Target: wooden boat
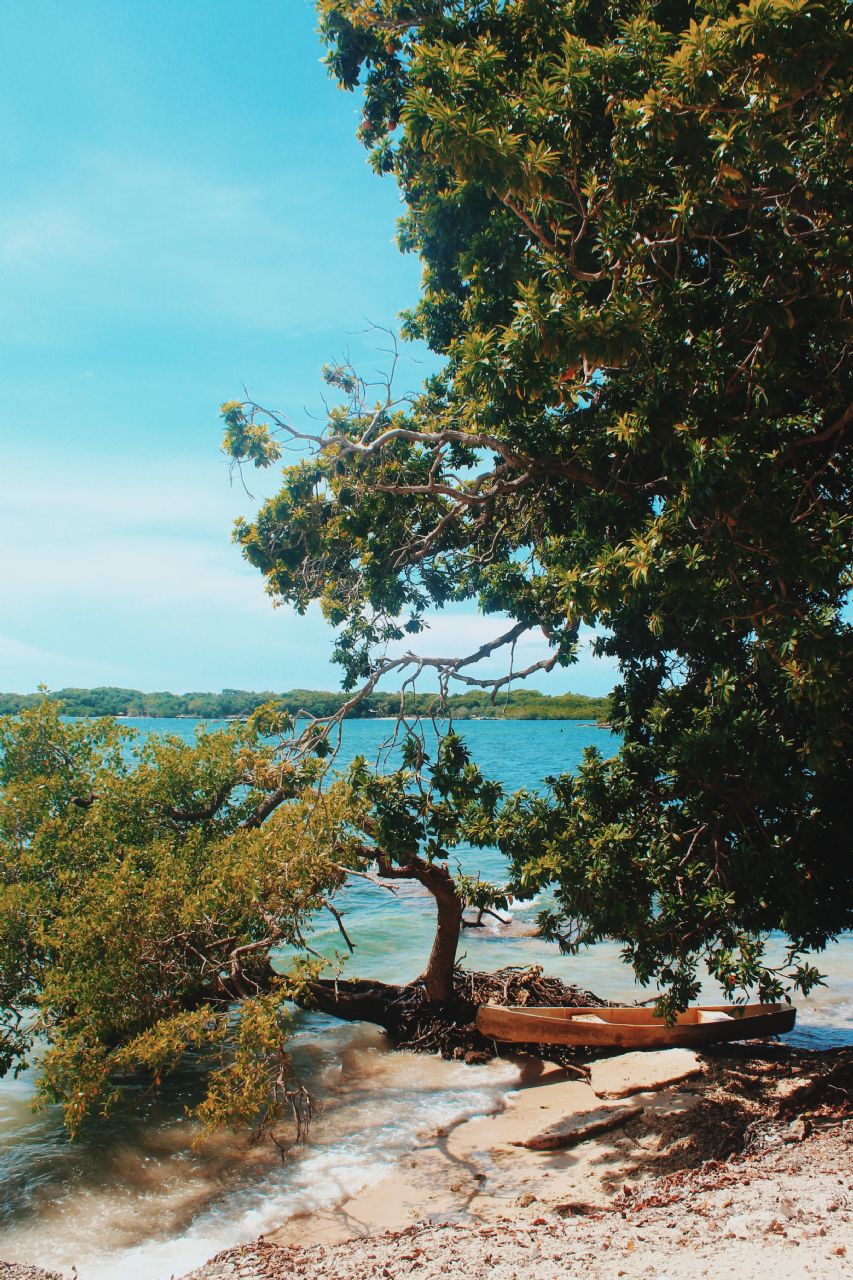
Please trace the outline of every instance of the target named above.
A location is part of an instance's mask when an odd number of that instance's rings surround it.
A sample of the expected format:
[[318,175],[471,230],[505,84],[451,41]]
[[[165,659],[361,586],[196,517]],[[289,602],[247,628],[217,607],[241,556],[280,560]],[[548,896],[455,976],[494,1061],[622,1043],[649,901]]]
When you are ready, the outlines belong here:
[[476,1025],[483,1035],[496,1040],[527,1044],[656,1049],[675,1047],[699,1048],[710,1043],[774,1036],[792,1030],[797,1013],[793,1007],[777,1004],[751,1004],[742,1006],[690,1007],[669,1024],[650,1009],[638,1007],[534,1007],[483,1005],[477,1012]]

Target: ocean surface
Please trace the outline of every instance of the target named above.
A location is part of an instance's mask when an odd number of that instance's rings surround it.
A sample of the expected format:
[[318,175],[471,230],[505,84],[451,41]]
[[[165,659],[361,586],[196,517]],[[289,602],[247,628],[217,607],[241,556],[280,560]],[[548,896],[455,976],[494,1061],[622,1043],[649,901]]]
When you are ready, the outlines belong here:
[[[32,1073],[0,1081],[0,1259],[77,1270],[78,1280],[164,1280],[181,1274],[223,1248],[270,1230],[294,1214],[333,1205],[383,1176],[424,1134],[460,1118],[490,1111],[518,1080],[517,1067],[503,1061],[479,1068],[387,1050],[379,1030],[364,1025],[350,1026],[320,1015],[296,1012],[292,1051],[319,1108],[306,1145],[281,1155],[267,1142],[252,1147],[244,1136],[227,1133],[201,1141],[184,1110],[198,1095],[199,1082],[189,1069],[181,1074],[167,1101],[146,1099],[134,1111],[92,1124],[77,1142],[68,1141],[55,1108],[34,1111]],[[422,969],[432,937],[432,901],[415,886],[400,884],[397,897],[357,880],[339,900],[356,947],[350,974],[409,980]],[[526,721],[467,721],[458,726],[484,771],[511,789],[541,786],[544,776],[577,768],[584,748],[592,744],[608,755],[619,745],[609,731],[584,722]],[[554,947],[532,938],[502,938],[488,928],[464,935],[463,963],[479,969],[534,964],[607,997],[630,1001],[651,994],[637,988],[615,945],[600,944],[576,958],[561,957]],[[798,1025],[789,1040],[816,1048],[853,1042],[853,937],[847,936],[815,960],[829,983],[799,1005]],[[359,752],[376,759],[393,726],[380,720],[347,722],[339,760],[342,765]],[[464,870],[500,882],[504,866],[498,852],[462,850],[458,858]],[[193,737],[198,723],[190,720],[125,721],[140,732]],[[342,948],[334,920],[318,918],[312,943],[330,954]],[[535,902],[513,912],[520,923],[536,915]]]

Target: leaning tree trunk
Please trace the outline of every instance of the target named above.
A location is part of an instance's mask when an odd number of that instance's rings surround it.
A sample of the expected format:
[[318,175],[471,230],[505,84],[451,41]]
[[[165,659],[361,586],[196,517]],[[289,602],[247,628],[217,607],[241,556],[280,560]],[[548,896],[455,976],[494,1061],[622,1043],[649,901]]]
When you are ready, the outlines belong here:
[[424,1003],[436,1013],[443,1008],[449,1012],[455,1001],[454,975],[458,945],[461,932],[463,904],[450,873],[444,865],[430,862],[413,853],[405,864],[392,863],[387,855],[379,854],[376,862],[383,878],[417,880],[435,900],[437,914],[435,935],[426,968],[415,983],[402,986],[369,980],[317,979],[307,983],[306,992],[313,1007],[346,1020],[364,1020],[380,1025],[393,1034],[411,1017],[411,996],[417,987],[422,992],[416,1003]]
[[427,966],[420,978],[425,987],[428,1003],[436,1007],[446,1004],[453,997],[453,977],[462,923],[463,903],[451,874],[444,864],[428,861],[413,852],[406,863],[396,865],[384,854],[378,855],[377,862],[381,876],[392,879],[415,879],[431,894],[436,904],[437,916],[435,936]]
[[432,895],[436,903],[437,915],[436,931],[428,963],[421,977],[425,987],[428,1003],[434,1007],[447,1003],[453,996],[453,976],[462,924],[463,903],[459,896],[451,875],[444,866],[422,862],[414,876]]

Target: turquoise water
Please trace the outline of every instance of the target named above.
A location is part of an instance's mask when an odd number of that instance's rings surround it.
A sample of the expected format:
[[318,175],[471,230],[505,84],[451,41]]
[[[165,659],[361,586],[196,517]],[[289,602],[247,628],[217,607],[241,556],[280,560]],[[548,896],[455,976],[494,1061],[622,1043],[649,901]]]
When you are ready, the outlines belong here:
[[[517,1079],[516,1068],[504,1062],[476,1068],[388,1051],[375,1028],[345,1026],[315,1014],[297,1014],[294,1052],[300,1070],[318,1101],[319,1111],[307,1147],[290,1152],[283,1162],[269,1146],[250,1147],[244,1138],[224,1134],[193,1147],[198,1135],[183,1111],[197,1094],[198,1081],[187,1071],[165,1101],[146,1101],[140,1111],[93,1125],[82,1140],[69,1144],[55,1110],[32,1112],[33,1078],[0,1081],[0,1258],[66,1268],[76,1263],[80,1280],[166,1280],[189,1269],[223,1247],[270,1230],[294,1213],[334,1204],[378,1178],[427,1131],[456,1118],[489,1110]],[[340,899],[356,948],[351,973],[406,981],[420,972],[432,940],[432,901],[415,886],[400,883],[396,897],[356,880]],[[510,789],[540,786],[545,775],[576,769],[585,746],[594,745],[607,755],[618,746],[610,732],[584,722],[467,721],[458,725],[484,772]],[[650,995],[636,988],[614,945],[602,944],[571,960],[537,939],[500,937],[488,928],[465,934],[464,964],[479,969],[534,963],[610,998],[632,1000]],[[801,1005],[794,1041],[816,1047],[853,1042],[853,939],[845,938],[816,960],[830,984]],[[393,727],[388,721],[348,721],[339,758],[342,765],[359,752],[376,758]],[[458,856],[464,871],[500,881],[504,867],[498,852],[461,849]],[[126,721],[142,733],[173,733],[190,740],[198,725],[193,720]],[[343,943],[332,919],[319,918],[312,941],[320,950],[339,951]],[[518,907],[514,917],[522,923],[535,917],[538,903]]]

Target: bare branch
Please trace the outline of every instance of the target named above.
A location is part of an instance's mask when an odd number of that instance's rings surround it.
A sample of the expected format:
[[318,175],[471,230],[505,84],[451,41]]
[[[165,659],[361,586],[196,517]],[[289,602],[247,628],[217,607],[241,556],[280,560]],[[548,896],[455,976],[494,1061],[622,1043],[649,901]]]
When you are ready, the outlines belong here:
[[343,923],[342,913],[327,900],[324,905],[336,921],[339,930],[351,954],[354,953],[354,946],[349,936]]

